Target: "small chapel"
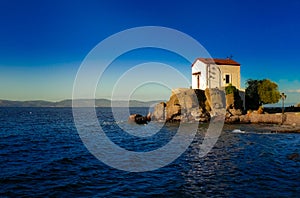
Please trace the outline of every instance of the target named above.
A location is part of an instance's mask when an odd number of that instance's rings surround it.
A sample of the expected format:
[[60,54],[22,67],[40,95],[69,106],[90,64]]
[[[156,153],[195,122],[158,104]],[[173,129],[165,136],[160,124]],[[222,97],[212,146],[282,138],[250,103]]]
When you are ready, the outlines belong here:
[[192,89],[199,89],[204,90],[207,88],[218,88],[225,87],[231,84],[240,90],[241,75],[240,77],[240,63],[235,61],[230,58],[223,59],[217,58],[197,58],[192,65]]

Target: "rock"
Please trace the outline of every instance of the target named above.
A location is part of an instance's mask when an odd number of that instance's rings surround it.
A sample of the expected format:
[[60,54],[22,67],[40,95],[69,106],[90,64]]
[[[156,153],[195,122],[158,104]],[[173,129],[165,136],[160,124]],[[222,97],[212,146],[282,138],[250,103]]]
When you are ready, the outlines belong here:
[[192,121],[196,121],[205,122],[209,121],[210,117],[209,113],[205,111],[203,113],[203,109],[202,108],[198,109],[199,108],[194,108],[190,110],[190,116],[188,117],[189,119],[187,120]]
[[159,121],[165,121],[166,117],[165,106],[166,108],[166,103],[162,102],[158,104],[154,107],[154,111],[152,115],[152,120]]
[[289,124],[295,126],[300,126],[300,113],[285,113],[286,117],[285,122],[285,124]]
[[233,116],[238,116],[242,115],[242,110],[240,109],[228,109],[229,113]]
[[261,106],[260,106],[257,111],[258,114],[263,114],[264,112],[264,108]]
[[228,118],[226,118],[225,122],[228,123],[236,123],[240,122],[240,120],[239,116],[232,116]]
[[240,92],[234,92],[236,93],[231,93],[226,95],[226,109],[238,109],[242,110],[243,108],[243,101],[240,96],[239,93]]
[[207,101],[206,103],[210,106],[205,108],[207,109],[210,109],[210,114],[212,117],[215,116],[223,116],[226,114],[225,107],[226,104],[225,93],[224,91],[217,88],[212,88],[214,89],[206,89],[205,91],[205,95],[207,99]]
[[172,94],[169,100],[165,103],[160,103],[155,106],[153,114],[153,120],[160,121],[164,120],[168,122],[175,122],[180,121],[184,122],[195,121],[208,121],[210,116],[205,107],[205,102],[206,98],[203,90],[196,90],[184,88],[180,88],[172,90]]
[[240,117],[239,115],[240,123],[250,123],[250,121],[251,121],[249,116],[247,115],[241,115]]
[[251,113],[249,116],[251,124],[252,123],[262,123],[277,124],[281,124],[282,122],[282,118],[281,114],[263,114]]
[[201,117],[202,111],[201,109],[195,108],[196,109],[191,109],[191,116],[196,119],[199,119]]
[[151,121],[152,114],[149,112],[146,117],[148,121]]
[[218,88],[214,88],[212,89],[206,89],[205,91],[205,95],[207,99],[209,105],[213,112],[214,109],[220,109],[225,108],[226,101],[225,96],[225,92],[222,90],[216,89]]
[[133,114],[129,116],[128,121],[129,122],[134,122],[138,124],[147,124],[150,120],[151,122],[151,114],[146,115],[148,116],[143,116],[139,114]]
[[170,97],[169,104],[178,105],[180,105],[182,109],[188,111],[188,110],[199,106],[199,102],[196,91],[192,89],[185,89],[181,88],[179,89],[174,89],[172,92],[172,96]]
[[201,117],[199,120],[199,122],[208,122],[210,119],[210,117]]
[[181,115],[181,106],[177,104],[173,105],[175,104],[167,103],[166,114],[166,120],[168,121],[179,115]]
[[[259,114],[262,112],[256,111],[248,111],[246,115],[243,115],[243,102],[238,92],[225,95],[225,91],[216,88],[203,90],[195,89],[180,88],[173,90],[169,100],[166,103],[162,102],[156,105],[151,118],[156,121],[163,122],[175,122],[179,121],[183,122],[198,121],[204,122],[208,121],[212,118],[218,117],[223,120],[224,120],[228,123],[261,123],[284,124],[288,124],[295,127],[300,125],[300,113],[285,113],[282,117],[282,114]],[[138,122],[145,123],[145,120],[150,120],[149,117],[138,116],[136,119],[134,118],[134,122]]]
[[[243,115],[242,114],[242,108],[241,106],[242,102],[239,95],[235,96],[234,93],[226,98],[224,90],[216,88],[212,89],[206,89],[205,91],[197,89],[196,90],[183,88],[172,90],[172,94],[169,100],[165,103],[161,103],[155,106],[154,110],[153,115],[154,120],[164,120],[168,122],[181,121],[187,122],[190,121],[203,121],[201,122],[209,121],[211,117],[219,116],[224,118],[225,113],[226,119],[230,122],[239,122],[240,120],[239,116]],[[226,100],[227,98],[231,98],[227,105]],[[226,106],[228,107],[227,111],[228,113],[226,115]]]
[[229,123],[235,123],[239,122],[248,123],[248,119],[247,121],[245,117],[240,117],[243,113],[243,101],[242,101],[238,91],[237,92],[226,94],[226,122]]
[[[184,104],[186,109],[190,109],[194,107],[197,107],[198,106],[198,102],[196,97],[185,97]],[[194,92],[193,94],[195,94]]]

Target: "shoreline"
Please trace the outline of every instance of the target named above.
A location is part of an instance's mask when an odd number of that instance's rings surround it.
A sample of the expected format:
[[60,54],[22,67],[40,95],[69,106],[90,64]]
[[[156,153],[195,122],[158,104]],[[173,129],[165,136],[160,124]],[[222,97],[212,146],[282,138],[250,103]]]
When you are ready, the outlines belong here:
[[224,123],[225,125],[232,126],[238,125],[242,126],[244,125],[250,127],[252,126],[253,128],[260,129],[264,131],[267,131],[271,133],[300,133],[300,126],[295,126],[286,124],[280,125],[281,124],[263,123]]

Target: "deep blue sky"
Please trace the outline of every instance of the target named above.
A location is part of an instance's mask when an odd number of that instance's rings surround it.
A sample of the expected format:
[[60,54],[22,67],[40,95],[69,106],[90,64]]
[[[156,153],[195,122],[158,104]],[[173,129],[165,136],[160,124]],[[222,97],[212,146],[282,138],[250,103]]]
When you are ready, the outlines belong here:
[[[1,0],[0,5],[0,99],[23,100],[39,99],[50,100],[59,100],[67,98],[71,98],[73,81],[81,62],[91,49],[104,39],[113,34],[126,29],[139,26],[163,26],[173,28],[192,36],[206,48],[212,57],[223,58],[233,54],[233,59],[241,63],[242,77],[243,83],[250,78],[257,79],[268,78],[278,83],[280,91],[287,93],[289,102],[293,103],[300,102],[300,77],[298,68],[300,64],[300,0],[280,1],[241,1],[237,0],[217,1],[166,1],[156,0],[116,1],[112,0],[104,1],[21,1]],[[190,69],[189,64],[185,67]],[[104,93],[103,97],[107,97]]]

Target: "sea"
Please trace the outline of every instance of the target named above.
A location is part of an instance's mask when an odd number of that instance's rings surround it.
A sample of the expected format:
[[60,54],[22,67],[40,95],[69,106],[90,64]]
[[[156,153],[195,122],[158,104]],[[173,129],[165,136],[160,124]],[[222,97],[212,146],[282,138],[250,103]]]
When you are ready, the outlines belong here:
[[[210,151],[204,156],[199,155],[199,147],[208,128],[209,124],[201,123],[197,126],[196,133],[191,142],[178,158],[159,168],[147,171],[127,171],[111,166],[90,152],[79,133],[73,119],[72,108],[9,108],[0,108],[0,197],[300,197],[300,162],[299,158],[300,148],[300,134],[294,133],[272,133],[265,129],[265,125],[244,124],[224,125],[220,135]],[[145,152],[156,150],[165,145],[175,137],[179,127],[178,123],[163,124],[154,122],[150,122],[147,126],[128,123],[126,119],[122,120],[115,120],[111,108],[96,108],[96,113],[99,124],[108,138],[121,148],[133,152]],[[149,108],[131,108],[129,113],[147,114]],[[130,130],[136,133],[142,132],[146,134],[141,138],[125,132]],[[153,135],[151,130],[158,126],[162,128]],[[189,128],[185,127],[184,133],[189,137]],[[127,158],[125,154],[111,159]],[[166,155],[167,150],[162,150],[160,155]],[[95,146],[104,142],[94,141]],[[147,137],[147,131],[151,134]]]

